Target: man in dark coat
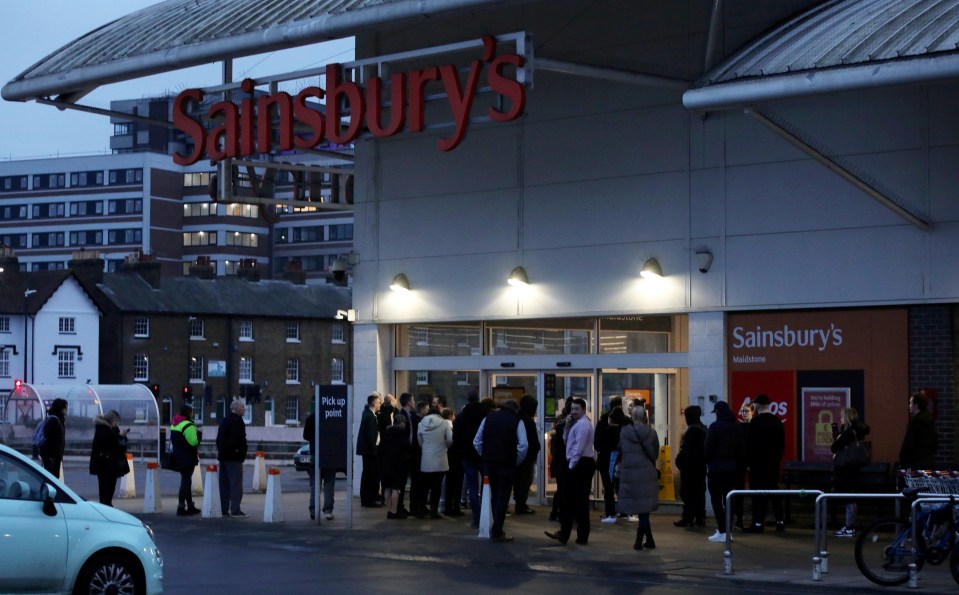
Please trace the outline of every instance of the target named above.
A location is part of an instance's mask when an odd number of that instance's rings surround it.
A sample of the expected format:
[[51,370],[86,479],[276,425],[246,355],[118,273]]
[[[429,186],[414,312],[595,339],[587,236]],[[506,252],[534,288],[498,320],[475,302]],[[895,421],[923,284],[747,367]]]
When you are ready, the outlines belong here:
[[219,465],[219,484],[222,516],[244,518],[249,516],[241,510],[243,471],[243,463],[246,458],[248,447],[245,428],[244,416],[246,408],[245,403],[240,400],[234,400],[230,406],[230,413],[225,416],[219,427],[216,439]]
[[694,524],[701,527],[705,525],[706,462],[705,457],[705,445],[707,429],[700,420],[702,412],[700,406],[688,406],[684,412],[687,428],[682,437],[675,463],[680,472],[680,492],[683,503],[682,518],[673,524],[678,527],[688,527]]
[[487,415],[487,408],[480,403],[477,391],[471,390],[467,396],[467,403],[453,422],[453,437],[454,443],[451,450],[456,450],[462,462],[464,477],[469,505],[472,513],[472,528],[478,528],[480,517],[480,489],[481,460],[473,445],[473,440],[479,427]]
[[[782,422],[768,410],[772,401],[766,394],[758,394],[753,402],[756,407],[756,415],[750,423],[748,450],[750,489],[758,490],[778,490],[778,480],[785,447],[785,433]],[[782,502],[778,497],[755,496],[753,500],[753,525],[743,530],[749,533],[763,533],[768,500],[771,500],[776,521],[776,531],[781,532],[785,530]]]
[[528,449],[525,459],[517,468],[514,490],[515,513],[519,515],[526,514],[531,514],[535,512],[527,503],[535,473],[535,469],[541,447],[535,421],[538,403],[537,399],[530,395],[524,395],[520,400],[520,417],[525,427],[528,444]]
[[596,466],[600,476],[604,497],[604,514],[601,519],[602,522],[615,522],[616,512],[615,490],[613,484],[613,480],[610,474],[611,453],[618,449],[619,437],[619,431],[610,431],[609,415],[611,411],[617,407],[622,407],[622,396],[612,396],[609,402],[609,409],[601,415],[595,429],[594,440],[594,448],[596,452]]
[[704,456],[707,467],[709,492],[717,527],[716,532],[707,539],[712,542],[725,542],[727,537],[725,498],[728,493],[734,488],[737,470],[742,464],[745,454],[745,446],[740,427],[728,404],[722,400],[715,404],[713,411],[717,419],[709,426],[704,447]]
[[938,449],[938,438],[936,425],[932,413],[928,412],[928,397],[923,393],[919,392],[911,396],[909,403],[910,418],[905,436],[902,443],[899,456],[899,466],[903,469],[932,469],[934,465],[934,457]]
[[506,534],[504,528],[507,507],[515,478],[516,469],[526,456],[528,445],[525,427],[518,415],[518,406],[515,401],[509,400],[504,402],[501,408],[487,416],[481,423],[473,442],[474,447],[481,457],[490,483],[492,523],[490,530],[490,539],[495,542],[511,542],[514,538]]
[[61,398],[55,398],[48,411],[48,416],[44,422],[43,431],[44,440],[37,450],[44,468],[55,477],[59,477],[65,448],[65,420],[68,409],[68,404],[66,400]]
[[374,392],[367,396],[367,404],[362,413],[357,440],[357,454],[362,457],[363,465],[360,486],[360,499],[362,507],[378,507],[383,505],[380,496],[380,476],[378,462],[377,448],[379,440],[379,427],[376,415],[382,403],[382,397],[379,392]]

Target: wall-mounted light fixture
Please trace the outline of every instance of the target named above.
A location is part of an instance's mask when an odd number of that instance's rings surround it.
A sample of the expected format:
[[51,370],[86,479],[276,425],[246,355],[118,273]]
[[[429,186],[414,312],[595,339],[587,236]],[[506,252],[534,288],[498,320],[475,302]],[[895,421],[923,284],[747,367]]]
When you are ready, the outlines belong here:
[[650,258],[645,261],[640,274],[645,279],[657,279],[662,278],[663,274],[661,266],[656,258]]
[[399,292],[408,292],[411,288],[408,279],[404,273],[400,273],[395,275],[391,282],[390,287],[391,290]]
[[508,279],[509,284],[516,287],[522,287],[529,284],[529,279],[525,269],[521,266],[517,266],[510,272]]
[[701,273],[706,273],[710,268],[713,261],[713,255],[709,249],[705,247],[700,247],[695,250],[696,262],[698,269]]

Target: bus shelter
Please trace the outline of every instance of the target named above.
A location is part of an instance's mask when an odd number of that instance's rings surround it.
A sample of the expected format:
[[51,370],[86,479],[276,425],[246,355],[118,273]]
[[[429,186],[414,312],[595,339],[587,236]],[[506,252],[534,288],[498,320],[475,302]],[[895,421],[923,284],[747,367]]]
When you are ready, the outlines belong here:
[[5,399],[0,429],[0,441],[24,453],[32,452],[32,437],[37,425],[46,417],[47,411],[55,399],[60,398],[69,403],[65,426],[66,432],[65,455],[89,454],[94,432],[94,418],[112,409],[120,413],[120,429],[130,428],[127,451],[141,458],[158,458],[160,436],[159,411],[156,399],[148,388],[141,384],[107,385],[78,384],[36,385],[24,383],[15,388]]

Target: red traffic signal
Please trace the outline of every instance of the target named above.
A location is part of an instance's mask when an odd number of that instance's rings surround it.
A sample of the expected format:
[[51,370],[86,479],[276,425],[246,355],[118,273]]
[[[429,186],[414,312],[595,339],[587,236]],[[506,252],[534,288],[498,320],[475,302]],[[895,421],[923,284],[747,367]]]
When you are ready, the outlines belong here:
[[16,379],[14,382],[14,391],[19,391],[23,383],[21,379]]

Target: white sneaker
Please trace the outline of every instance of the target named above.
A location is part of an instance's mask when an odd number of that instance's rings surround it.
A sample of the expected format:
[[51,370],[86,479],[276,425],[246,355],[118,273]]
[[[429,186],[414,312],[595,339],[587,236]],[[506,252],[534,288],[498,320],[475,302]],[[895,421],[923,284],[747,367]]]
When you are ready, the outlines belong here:
[[856,532],[854,529],[850,529],[844,526],[839,530],[834,533],[835,536],[841,538],[852,538],[856,536]]
[[628,517],[628,521],[631,522],[639,522],[639,516],[637,515],[629,515]]
[[602,517],[600,522],[603,523],[616,523],[617,519],[615,516],[605,516],[603,517]]
[[719,543],[725,543],[727,539],[727,533],[720,533],[717,529],[714,534],[706,539],[710,542]]

